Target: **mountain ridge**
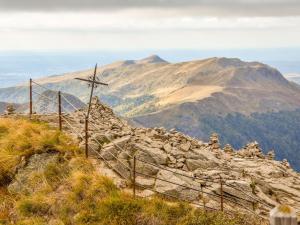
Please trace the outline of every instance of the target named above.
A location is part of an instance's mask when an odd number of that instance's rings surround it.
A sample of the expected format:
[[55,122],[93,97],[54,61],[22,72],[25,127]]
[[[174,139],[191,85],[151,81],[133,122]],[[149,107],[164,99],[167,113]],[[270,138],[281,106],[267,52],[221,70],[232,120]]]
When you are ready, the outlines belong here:
[[[124,116],[143,126],[175,128],[190,135],[207,140],[210,131],[219,127],[214,121],[219,121],[221,116],[224,123],[224,128],[220,135],[225,136],[231,132],[236,133],[227,119],[227,115],[236,115],[235,121],[243,128],[251,121],[240,117],[239,114],[250,118],[257,113],[263,118],[275,112],[281,113],[285,121],[290,119],[285,115],[291,112],[295,120],[300,119],[296,110],[300,108],[300,86],[285,79],[279,71],[272,67],[259,62],[245,62],[236,58],[213,58],[177,63],[148,63],[144,58],[144,63],[135,63],[135,60],[125,63],[123,61],[107,65],[99,68],[98,72],[100,80],[110,85],[106,87],[101,87],[95,90],[95,95],[100,96],[103,102],[112,107],[117,114]],[[85,83],[73,79],[77,77],[87,77],[93,73],[93,69],[84,71],[67,74],[59,77],[44,78],[38,82],[53,90],[61,90],[78,97],[82,102],[87,102],[89,97],[89,91]],[[28,89],[22,87],[7,89],[0,89],[0,101],[4,99],[12,100],[17,98],[20,103],[26,101]],[[277,133],[273,133],[278,139],[279,149],[275,149],[278,159],[286,158],[285,149],[296,154],[300,149],[294,149],[294,145],[287,144],[278,126]],[[250,132],[243,132],[243,136],[237,147],[244,143],[246,138],[250,139],[255,136],[255,130],[252,126]],[[272,137],[268,137],[262,144],[268,150],[272,148],[271,141],[276,140]],[[294,136],[295,129],[290,129],[290,136]],[[279,117],[273,115],[275,125]],[[293,161],[293,166],[297,166],[299,161]],[[262,128],[256,124],[257,130]],[[227,136],[233,138],[232,134]],[[150,57],[150,60],[157,57]],[[18,90],[20,94],[16,94]]]

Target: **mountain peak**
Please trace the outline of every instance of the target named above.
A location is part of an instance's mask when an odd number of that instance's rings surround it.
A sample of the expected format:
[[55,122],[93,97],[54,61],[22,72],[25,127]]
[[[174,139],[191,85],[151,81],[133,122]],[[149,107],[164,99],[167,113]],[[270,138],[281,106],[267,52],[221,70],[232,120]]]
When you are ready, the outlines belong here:
[[157,55],[152,55],[150,56],[145,58],[137,61],[139,63],[168,63],[168,62]]

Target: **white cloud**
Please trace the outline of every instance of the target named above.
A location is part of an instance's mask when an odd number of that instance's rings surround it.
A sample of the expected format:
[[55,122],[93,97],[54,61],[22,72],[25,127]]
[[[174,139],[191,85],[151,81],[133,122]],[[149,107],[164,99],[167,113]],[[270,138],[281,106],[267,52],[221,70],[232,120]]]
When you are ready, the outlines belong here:
[[120,50],[153,48],[158,49],[194,49],[239,48],[288,47],[299,46],[300,34],[300,16],[280,17],[234,17],[182,15],[172,11],[153,9],[127,9],[118,11],[53,12],[6,12],[0,14],[0,50],[22,49],[31,50],[36,49],[40,50],[53,49],[115,49]]
[[38,30],[56,31],[60,30],[65,31],[115,31],[119,32],[124,31],[140,31],[163,30],[161,31],[175,30],[224,29],[269,29],[280,28],[291,29],[299,27],[300,23],[300,17],[211,17],[189,16],[173,16],[155,17],[154,14],[161,14],[163,11],[144,11],[126,10],[118,13],[98,12],[64,13],[63,12],[51,13],[34,12],[30,13],[2,13],[0,16],[0,29],[11,30]]

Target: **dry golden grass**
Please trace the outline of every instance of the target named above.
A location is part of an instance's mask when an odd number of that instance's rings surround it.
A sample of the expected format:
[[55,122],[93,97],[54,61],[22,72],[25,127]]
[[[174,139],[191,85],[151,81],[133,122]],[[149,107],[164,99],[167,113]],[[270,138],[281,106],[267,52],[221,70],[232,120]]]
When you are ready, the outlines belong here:
[[22,174],[27,177],[20,183],[25,191],[9,192],[7,187],[14,181],[13,176],[11,181],[0,184],[0,224],[35,225],[148,225],[240,225],[248,224],[257,225],[261,223],[238,214],[234,217],[218,212],[204,213],[201,209],[196,209],[185,203],[175,202],[169,202],[158,197],[147,199],[134,198],[116,187],[111,179],[103,176],[96,171],[90,161],[77,154],[73,154],[68,158],[62,156],[68,151],[75,152],[77,148],[68,137],[44,124],[34,123],[24,120],[4,120],[0,119],[0,154],[2,170],[0,176],[5,177],[8,172],[12,174],[18,171],[13,170],[21,161],[22,157],[28,158],[34,154],[49,151],[57,151],[59,160],[47,162],[45,166],[38,171],[27,169],[24,165],[22,170],[27,172]]
[[170,93],[164,97],[161,98],[158,103],[162,106],[179,103],[186,102],[192,102],[200,100],[209,97],[214,93],[223,91],[223,87],[217,86],[213,86],[205,85],[207,86],[201,85],[196,85],[192,86],[187,86]]
[[7,179],[9,179],[11,173],[13,173],[17,165],[22,161],[34,154],[39,153],[55,151],[63,153],[67,151],[73,153],[78,149],[76,145],[72,142],[72,140],[62,133],[57,130],[51,129],[46,124],[28,121],[24,119],[13,119],[1,118],[0,121],[0,183],[3,182]]

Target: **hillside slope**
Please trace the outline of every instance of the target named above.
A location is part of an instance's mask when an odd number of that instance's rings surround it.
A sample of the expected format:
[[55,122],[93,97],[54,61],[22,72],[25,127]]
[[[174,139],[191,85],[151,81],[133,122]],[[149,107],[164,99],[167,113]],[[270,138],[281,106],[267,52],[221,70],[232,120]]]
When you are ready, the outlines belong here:
[[0,127],[0,223],[4,225],[18,224],[23,225],[59,225],[63,224],[78,225],[114,225],[118,224],[127,225],[137,224],[142,225],[188,225],[201,223],[220,225],[228,224],[235,225],[258,225],[262,223],[249,215],[234,214],[228,215],[218,212],[206,212],[181,202],[169,201],[156,197],[149,199],[134,198],[129,194],[115,185],[113,180],[102,175],[99,171],[94,160],[82,157],[82,153],[75,142],[68,136],[59,132],[45,124],[19,119],[0,118]]
[[[102,159],[104,165],[108,165],[109,170],[117,174],[126,181],[132,181],[133,157],[136,156],[136,185],[140,189],[136,192],[141,196],[152,196],[156,193],[181,199],[197,204],[205,202],[206,207],[218,209],[220,205],[220,176],[224,182],[224,207],[229,211],[237,209],[241,212],[254,213],[267,217],[269,209],[279,204],[286,204],[291,205],[298,210],[300,209],[299,174],[292,169],[287,161],[275,161],[273,152],[263,154],[257,142],[253,142],[236,151],[229,145],[221,148],[217,135],[213,134],[208,143],[197,140],[174,130],[168,131],[163,128],[138,128],[130,126],[126,122],[115,115],[111,109],[94,99],[91,113],[90,132],[91,136],[89,142],[90,146],[89,155]],[[83,130],[84,126],[85,108],[65,116],[72,126],[65,126],[70,128],[68,132],[78,139],[83,148],[85,144],[83,136],[79,131]],[[36,115],[39,119],[49,121],[49,116]],[[203,194],[199,196],[201,182]],[[106,171],[102,167],[100,171]]]

